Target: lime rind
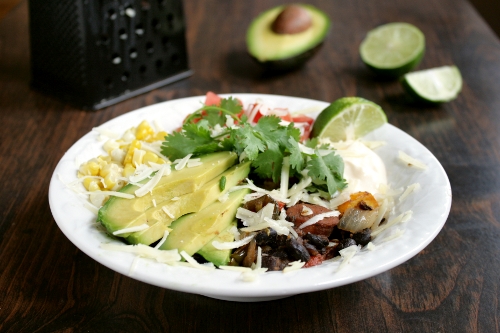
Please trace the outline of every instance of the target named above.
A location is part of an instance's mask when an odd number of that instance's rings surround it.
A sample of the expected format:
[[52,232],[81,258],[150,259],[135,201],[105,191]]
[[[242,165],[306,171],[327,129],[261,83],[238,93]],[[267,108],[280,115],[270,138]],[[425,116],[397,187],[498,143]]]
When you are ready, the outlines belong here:
[[406,91],[416,99],[420,101],[432,103],[441,103],[448,102],[456,98],[462,89],[463,81],[460,71],[456,66],[441,66],[443,67],[438,67],[414,72],[406,74],[401,81]]
[[366,37],[360,45],[360,53],[362,61],[371,69],[380,75],[392,77],[398,77],[407,73],[416,67],[420,62],[425,52],[425,36],[418,28],[408,23],[396,22],[383,25],[369,31]]
[[344,97],[335,101],[318,115],[312,129],[312,137],[327,138],[334,142],[350,140],[360,138],[377,128],[387,123],[387,116],[379,105],[360,97]]

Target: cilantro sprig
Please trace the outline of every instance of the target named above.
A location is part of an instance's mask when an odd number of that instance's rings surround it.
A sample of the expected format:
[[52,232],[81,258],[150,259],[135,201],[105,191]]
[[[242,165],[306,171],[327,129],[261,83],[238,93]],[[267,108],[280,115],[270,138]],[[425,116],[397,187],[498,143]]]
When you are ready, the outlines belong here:
[[[322,156],[319,149],[315,149],[313,154],[305,154],[301,148],[300,139],[300,130],[295,127],[293,123],[282,125],[279,117],[273,115],[261,117],[255,125],[249,123],[245,117],[239,117],[242,113],[242,107],[238,100],[231,98],[224,98],[219,106],[204,106],[186,118],[181,130],[168,135],[162,145],[162,154],[172,160],[180,159],[189,154],[197,156],[220,151],[235,151],[241,159],[247,159],[252,162],[252,174],[263,179],[272,179],[275,183],[279,182],[284,158],[288,156],[290,164],[290,176],[301,178],[305,174],[311,178],[313,190],[319,190],[333,195],[337,191],[346,187],[343,171],[344,166],[342,158],[333,151]],[[312,148],[318,148],[317,140],[310,140],[304,144]],[[227,116],[232,117],[236,126],[226,127]]]

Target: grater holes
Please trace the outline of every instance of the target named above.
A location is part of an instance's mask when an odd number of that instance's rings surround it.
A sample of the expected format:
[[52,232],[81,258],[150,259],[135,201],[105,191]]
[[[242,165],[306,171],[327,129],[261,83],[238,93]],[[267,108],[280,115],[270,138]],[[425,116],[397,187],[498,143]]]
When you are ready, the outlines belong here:
[[126,71],[122,74],[121,79],[124,82],[128,81],[129,77],[130,77],[130,73]]
[[106,34],[102,34],[100,37],[99,41],[101,45],[108,45],[110,41],[110,39],[108,35]]
[[112,89],[113,87],[113,82],[111,78],[109,77],[105,79],[104,84],[107,90],[108,89]]
[[167,36],[163,36],[161,40],[162,45],[164,49],[168,49],[170,47],[171,41],[170,43],[170,38]]
[[156,18],[154,18],[151,23],[151,25],[153,29],[153,30],[158,31],[161,29],[161,25],[160,21]]
[[137,49],[133,48],[132,47],[129,51],[129,56],[131,59],[135,59],[139,56],[138,55]]
[[117,17],[118,16],[115,10],[113,9],[109,9],[107,13],[109,19],[111,20],[115,20]]
[[143,75],[146,73],[147,69],[147,67],[145,65],[141,65],[139,68],[139,72],[142,76]]
[[136,35],[140,37],[144,35],[144,31],[145,33],[144,27],[142,23],[138,23],[135,27],[135,31]]
[[153,54],[154,52],[154,46],[152,42],[150,41],[148,42],[147,42],[145,46],[146,46],[146,52],[149,54]]
[[155,63],[155,65],[157,69],[161,69],[163,66],[163,61],[160,59],[158,59]]
[[120,30],[119,28],[118,35],[119,33],[119,37],[121,40],[125,40],[129,37],[128,36],[126,29],[122,28]]
[[117,65],[121,63],[122,61],[122,60],[119,54],[117,53],[113,53],[111,58],[112,64]]
[[124,14],[131,18],[134,18],[136,15],[136,11],[133,7],[129,5],[129,6],[126,7],[124,12],[126,13]]

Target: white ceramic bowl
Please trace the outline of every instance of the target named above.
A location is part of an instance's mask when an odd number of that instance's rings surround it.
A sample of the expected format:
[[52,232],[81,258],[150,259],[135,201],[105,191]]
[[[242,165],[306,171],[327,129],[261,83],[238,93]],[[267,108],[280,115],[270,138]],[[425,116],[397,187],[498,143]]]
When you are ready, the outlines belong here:
[[[51,180],[49,192],[50,207],[56,222],[65,235],[82,251],[100,263],[115,271],[141,281],[164,288],[226,300],[248,302],[271,300],[302,293],[328,289],[362,280],[388,270],[410,259],[429,244],[436,236],[444,225],[450,211],[452,196],[450,184],[446,174],[439,162],[424,146],[404,132],[391,125],[387,124],[367,135],[366,139],[387,141],[386,145],[374,150],[385,162],[390,185],[395,189],[419,182],[421,189],[413,193],[404,201],[396,205],[395,216],[410,209],[414,213],[408,222],[399,224],[378,235],[373,242],[377,247],[373,250],[362,249],[343,269],[338,270],[340,260],[325,262],[319,266],[288,272],[269,272],[262,274],[253,282],[244,282],[241,273],[216,269],[208,271],[182,266],[171,266],[142,258],[133,264],[136,255],[130,253],[103,250],[100,246],[101,242],[121,243],[109,237],[95,222],[97,216],[85,207],[85,199],[69,189],[65,184],[77,179],[76,174],[80,163],[104,153],[102,149],[103,141],[98,141],[99,134],[95,131],[86,134],[67,151],[56,167]],[[204,100],[204,95],[161,103],[130,112],[107,122],[99,127],[121,133],[145,119],[152,123],[156,121],[168,132],[178,128],[186,115],[199,108]],[[288,108],[292,111],[310,111],[313,117],[329,103],[300,98],[271,95],[245,94],[231,94],[246,104],[260,99],[269,104]],[[400,150],[424,162],[429,168],[424,171],[404,165],[397,157]],[[404,232],[400,237],[387,241],[382,241],[397,228]]]

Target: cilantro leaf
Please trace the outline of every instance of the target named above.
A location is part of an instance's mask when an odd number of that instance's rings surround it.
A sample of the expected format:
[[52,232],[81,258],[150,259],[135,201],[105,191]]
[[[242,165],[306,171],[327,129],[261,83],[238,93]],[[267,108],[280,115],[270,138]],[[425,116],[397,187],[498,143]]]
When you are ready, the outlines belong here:
[[348,185],[343,177],[344,164],[341,157],[332,152],[324,156],[321,156],[318,150],[315,150],[315,155],[312,155],[310,160],[307,162],[308,174],[316,184],[321,185],[326,182],[327,190],[330,195],[332,195],[337,191],[343,189]]
[[256,174],[263,178],[272,178],[274,182],[278,182],[280,178],[283,161],[283,153],[278,149],[269,149],[269,148],[257,156],[257,158],[253,161],[252,165],[255,169]]
[[259,152],[264,152],[266,149],[266,145],[262,142],[261,138],[257,134],[253,126],[248,123],[244,123],[237,129],[232,131],[232,136],[234,139],[234,146],[238,154],[241,155],[244,151],[251,162],[256,159]]
[[165,140],[162,144],[162,154],[169,158],[171,160],[182,158],[189,154],[199,155],[222,150],[217,141],[210,137],[211,132],[206,126],[206,122],[201,122],[197,124],[189,123],[184,125],[182,132],[174,132],[170,135],[166,136]]
[[220,107],[225,110],[234,115],[239,114],[243,109],[241,104],[239,100],[235,98],[231,97],[227,97],[229,98],[223,98],[221,101]]
[[305,161],[301,151],[299,147],[298,141],[296,141],[293,137],[289,136],[287,148],[290,153],[290,165],[293,171],[294,170],[300,172],[304,167]]

